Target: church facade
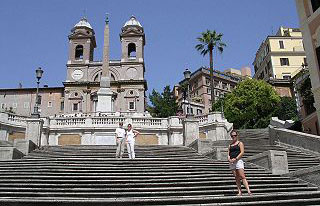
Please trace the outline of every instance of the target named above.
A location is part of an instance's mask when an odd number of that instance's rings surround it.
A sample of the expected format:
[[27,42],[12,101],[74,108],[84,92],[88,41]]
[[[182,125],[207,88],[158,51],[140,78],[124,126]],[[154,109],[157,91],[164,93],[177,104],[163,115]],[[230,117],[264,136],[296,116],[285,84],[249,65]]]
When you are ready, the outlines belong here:
[[[42,117],[63,114],[86,113],[93,113],[97,112],[97,107],[98,97],[97,93],[100,87],[100,80],[102,73],[103,61],[94,61],[94,50],[96,46],[95,32],[86,18],[82,18],[72,29],[68,37],[69,41],[69,55],[66,70],[66,79],[63,83],[63,87],[44,87],[40,88],[39,93],[41,97],[40,112]],[[121,48],[121,60],[110,60],[108,65],[110,78],[110,85],[112,93],[112,100],[111,104],[112,112],[133,113],[141,113],[145,112],[147,83],[144,77],[145,72],[144,55],[145,37],[144,30],[139,21],[133,15],[124,25],[121,30],[120,36]],[[28,116],[32,114],[35,103],[36,95],[36,88],[16,88],[14,89],[0,89],[0,109],[12,111],[14,113]],[[109,42],[106,43],[106,39],[109,39],[109,28],[104,34],[104,55],[109,55]]]

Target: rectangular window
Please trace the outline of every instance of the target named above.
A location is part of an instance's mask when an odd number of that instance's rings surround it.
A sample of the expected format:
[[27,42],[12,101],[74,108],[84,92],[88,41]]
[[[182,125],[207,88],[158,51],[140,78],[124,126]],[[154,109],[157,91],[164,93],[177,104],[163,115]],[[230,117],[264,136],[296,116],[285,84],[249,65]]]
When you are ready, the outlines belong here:
[[52,107],[52,102],[50,100],[48,103],[48,107]]
[[78,103],[74,103],[73,106],[73,111],[78,111]]
[[283,41],[279,41],[279,43],[280,49],[284,49],[284,42]]
[[197,109],[197,115],[198,115],[202,114],[202,110],[201,109]]
[[1,109],[5,109],[6,108],[6,104],[5,103],[1,103]]
[[281,66],[289,66],[289,59],[287,58],[280,58],[280,62]]
[[60,110],[63,111],[64,109],[64,102],[61,102],[60,106]]
[[129,110],[134,110],[135,109],[135,105],[134,102],[129,102]]
[[12,106],[13,108],[17,108],[17,103],[13,103]]
[[210,85],[210,79],[208,78],[206,78],[206,85]]

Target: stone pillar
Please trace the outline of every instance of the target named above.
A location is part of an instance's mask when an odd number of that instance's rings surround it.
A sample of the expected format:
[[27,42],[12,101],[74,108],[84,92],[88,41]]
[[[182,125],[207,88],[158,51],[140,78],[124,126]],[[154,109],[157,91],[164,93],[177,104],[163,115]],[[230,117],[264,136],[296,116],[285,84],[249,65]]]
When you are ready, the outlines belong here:
[[41,146],[41,136],[43,124],[43,120],[41,119],[35,118],[31,118],[26,120],[26,134],[25,138],[26,140],[30,140],[38,146]]
[[55,146],[53,145],[58,145],[58,139],[60,135],[56,133],[50,133],[49,136],[49,140],[48,141],[49,145]]
[[94,143],[94,138],[92,133],[90,132],[84,132],[81,137],[81,145],[93,145]]
[[8,131],[4,128],[0,128],[0,141],[8,141]]
[[186,146],[187,146],[193,142],[194,140],[199,139],[199,121],[195,119],[191,118],[185,118],[183,121],[183,145]]

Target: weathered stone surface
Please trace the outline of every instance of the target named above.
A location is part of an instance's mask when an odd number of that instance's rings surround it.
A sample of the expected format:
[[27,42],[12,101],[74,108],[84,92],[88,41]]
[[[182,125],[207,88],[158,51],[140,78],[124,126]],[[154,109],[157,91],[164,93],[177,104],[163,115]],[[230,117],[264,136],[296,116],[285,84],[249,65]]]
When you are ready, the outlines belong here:
[[273,144],[277,144],[278,142],[288,144],[294,146],[300,147],[305,149],[320,153],[320,137],[316,135],[309,134],[295,131],[281,128],[277,128],[270,126],[269,127],[270,139],[270,143]]
[[185,118],[183,121],[183,136],[184,140],[183,141],[183,145],[187,146],[193,142],[194,140],[199,139],[199,121],[195,119],[191,118]]
[[0,147],[0,159],[1,161],[5,160],[20,159],[25,155],[17,149],[13,147]]
[[287,155],[285,151],[281,151],[269,150],[262,153],[249,157],[245,158],[247,159],[245,160],[255,164],[263,167],[271,171],[273,175],[274,174],[278,175],[282,174],[285,174],[289,172],[288,168],[288,164]]
[[39,147],[36,144],[30,140],[19,139],[15,139],[14,142],[14,147],[18,149],[20,151],[25,155],[26,155],[30,154],[28,153],[34,150]]
[[291,172],[285,175],[287,176],[301,179],[305,181],[315,185],[320,186],[320,165],[312,167],[309,168],[306,168],[292,172]]
[[41,138],[41,133],[43,124],[43,120],[42,119],[38,119],[28,118],[30,119],[26,119],[26,133],[25,138],[26,140],[30,140],[36,144],[36,145],[40,146]]
[[213,143],[212,140],[208,139],[196,139],[196,140],[192,142],[189,146],[191,148],[195,150],[200,154],[204,154],[209,152],[213,150],[213,145],[212,147]]

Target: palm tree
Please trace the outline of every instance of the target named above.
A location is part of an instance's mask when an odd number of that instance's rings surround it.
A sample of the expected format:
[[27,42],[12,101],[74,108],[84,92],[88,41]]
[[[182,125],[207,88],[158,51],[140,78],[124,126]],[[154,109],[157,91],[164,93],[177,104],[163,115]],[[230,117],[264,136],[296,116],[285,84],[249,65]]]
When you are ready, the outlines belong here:
[[214,29],[213,31],[207,30],[206,32],[202,32],[200,37],[196,38],[200,43],[195,46],[196,49],[204,56],[209,53],[210,57],[210,78],[211,98],[212,103],[211,107],[212,107],[215,101],[214,91],[214,87],[213,70],[214,72],[213,65],[213,50],[216,48],[221,54],[223,51],[224,47],[226,47],[226,44],[222,42],[221,37],[222,39],[223,34],[221,33],[217,33]]

